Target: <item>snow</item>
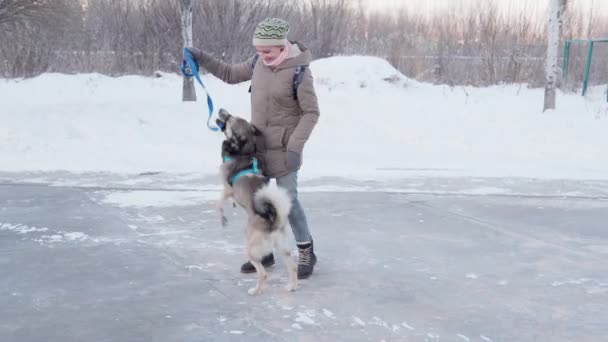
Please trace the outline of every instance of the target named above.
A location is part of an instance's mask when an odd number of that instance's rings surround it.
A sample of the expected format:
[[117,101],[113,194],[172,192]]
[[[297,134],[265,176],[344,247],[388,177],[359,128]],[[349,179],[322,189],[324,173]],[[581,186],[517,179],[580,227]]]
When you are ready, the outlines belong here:
[[[525,177],[548,179],[608,179],[608,109],[604,87],[591,89],[587,97],[558,92],[556,111],[542,113],[543,89],[530,89],[523,85],[496,86],[485,88],[438,86],[416,82],[405,77],[384,60],[372,57],[350,56],[316,60],[311,66],[315,77],[321,112],[320,120],[306,147],[300,180],[334,176],[362,180],[392,179],[419,176]],[[171,73],[159,78],[128,76],[115,78],[94,74],[65,75],[61,74],[45,74],[32,79],[0,79],[1,108],[0,115],[0,172],[47,171],[134,173],[154,171],[181,173],[217,174],[222,135],[206,129],[207,111],[202,90],[197,86],[199,102],[187,103],[181,102],[182,78]],[[216,104],[248,119],[250,110],[248,84],[228,85],[207,74],[203,79]]]
[[45,227],[43,228],[29,227],[25,225],[21,224],[17,224],[5,223],[0,222],[0,231],[4,230],[7,231],[13,231],[19,234],[26,234],[32,232],[45,232],[49,229]]
[[205,202],[215,201],[219,198],[217,192],[183,191],[179,192],[157,191],[143,191],[124,191],[114,192],[100,191],[99,193],[105,196],[102,203],[115,205],[121,207],[159,207],[188,206],[199,205]]
[[298,323],[301,323],[309,325],[314,325],[315,323],[313,319],[308,314],[300,312],[297,313],[297,318],[294,320]]

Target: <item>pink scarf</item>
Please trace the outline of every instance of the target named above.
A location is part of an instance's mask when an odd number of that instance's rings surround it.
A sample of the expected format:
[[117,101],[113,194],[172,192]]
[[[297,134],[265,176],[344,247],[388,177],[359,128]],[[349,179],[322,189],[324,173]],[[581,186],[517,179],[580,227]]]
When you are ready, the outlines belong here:
[[263,63],[267,66],[276,66],[282,63],[289,56],[291,49],[291,43],[287,42],[284,47],[283,51],[280,53],[276,59],[268,63],[267,64],[264,60]]

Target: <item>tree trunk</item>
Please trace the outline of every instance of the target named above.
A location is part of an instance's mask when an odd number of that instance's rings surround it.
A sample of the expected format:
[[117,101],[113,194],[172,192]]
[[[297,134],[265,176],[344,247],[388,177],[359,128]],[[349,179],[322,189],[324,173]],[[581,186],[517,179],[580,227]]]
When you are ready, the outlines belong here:
[[[192,0],[180,0],[180,7],[181,23],[182,33],[183,47],[193,47],[192,26]],[[184,77],[183,82],[182,101],[196,101],[196,93],[194,87],[194,82],[192,77]]]
[[545,67],[546,81],[543,112],[544,111],[555,109],[556,105],[556,90],[559,71],[558,63],[560,36],[560,31],[562,20],[562,15],[566,4],[566,0],[550,0],[549,13],[549,17],[547,29],[547,37],[548,41],[546,63]]

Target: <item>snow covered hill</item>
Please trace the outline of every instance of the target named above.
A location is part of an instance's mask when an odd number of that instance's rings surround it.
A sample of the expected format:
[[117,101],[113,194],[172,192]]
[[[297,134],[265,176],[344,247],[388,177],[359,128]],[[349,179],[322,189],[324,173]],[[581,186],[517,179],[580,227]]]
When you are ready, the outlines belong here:
[[[322,113],[319,123],[306,147],[301,177],[306,179],[329,176],[363,179],[386,179],[413,176],[463,176],[608,179],[608,107],[605,101],[605,88],[595,88],[585,99],[576,94],[558,93],[557,111],[541,113],[543,89],[528,89],[524,84],[484,88],[436,86],[407,79],[383,59],[353,56],[317,60],[312,64]],[[133,76],[113,78],[95,74],[66,75],[45,74],[28,80],[0,80],[0,171],[40,171],[65,170],[74,172],[95,171],[134,173],[149,171],[215,173],[219,160],[219,148],[222,136],[206,129],[207,111],[202,90],[198,87],[199,101],[195,103],[181,103],[181,77],[169,73],[159,78]],[[216,104],[244,117],[249,116],[248,84],[228,86],[212,76],[202,77]]]

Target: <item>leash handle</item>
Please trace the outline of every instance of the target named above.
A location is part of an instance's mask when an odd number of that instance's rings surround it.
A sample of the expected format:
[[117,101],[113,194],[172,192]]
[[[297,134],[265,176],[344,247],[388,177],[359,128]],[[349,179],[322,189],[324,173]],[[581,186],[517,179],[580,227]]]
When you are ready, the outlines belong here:
[[183,76],[187,77],[191,77],[195,74],[191,73],[187,73],[189,72],[187,71],[189,67],[188,62],[184,59],[182,63],[181,70]]
[[[208,90],[203,83],[200,77],[199,72],[199,67],[198,63],[190,51],[186,48],[184,48],[184,59],[182,63],[181,69],[182,73],[185,77],[194,77],[206,92],[208,109],[209,113],[207,121],[207,127],[212,131],[216,132],[220,130],[218,127],[214,127],[209,124],[211,120],[214,108],[213,102]],[[190,69],[190,73],[186,72],[188,67]]]

